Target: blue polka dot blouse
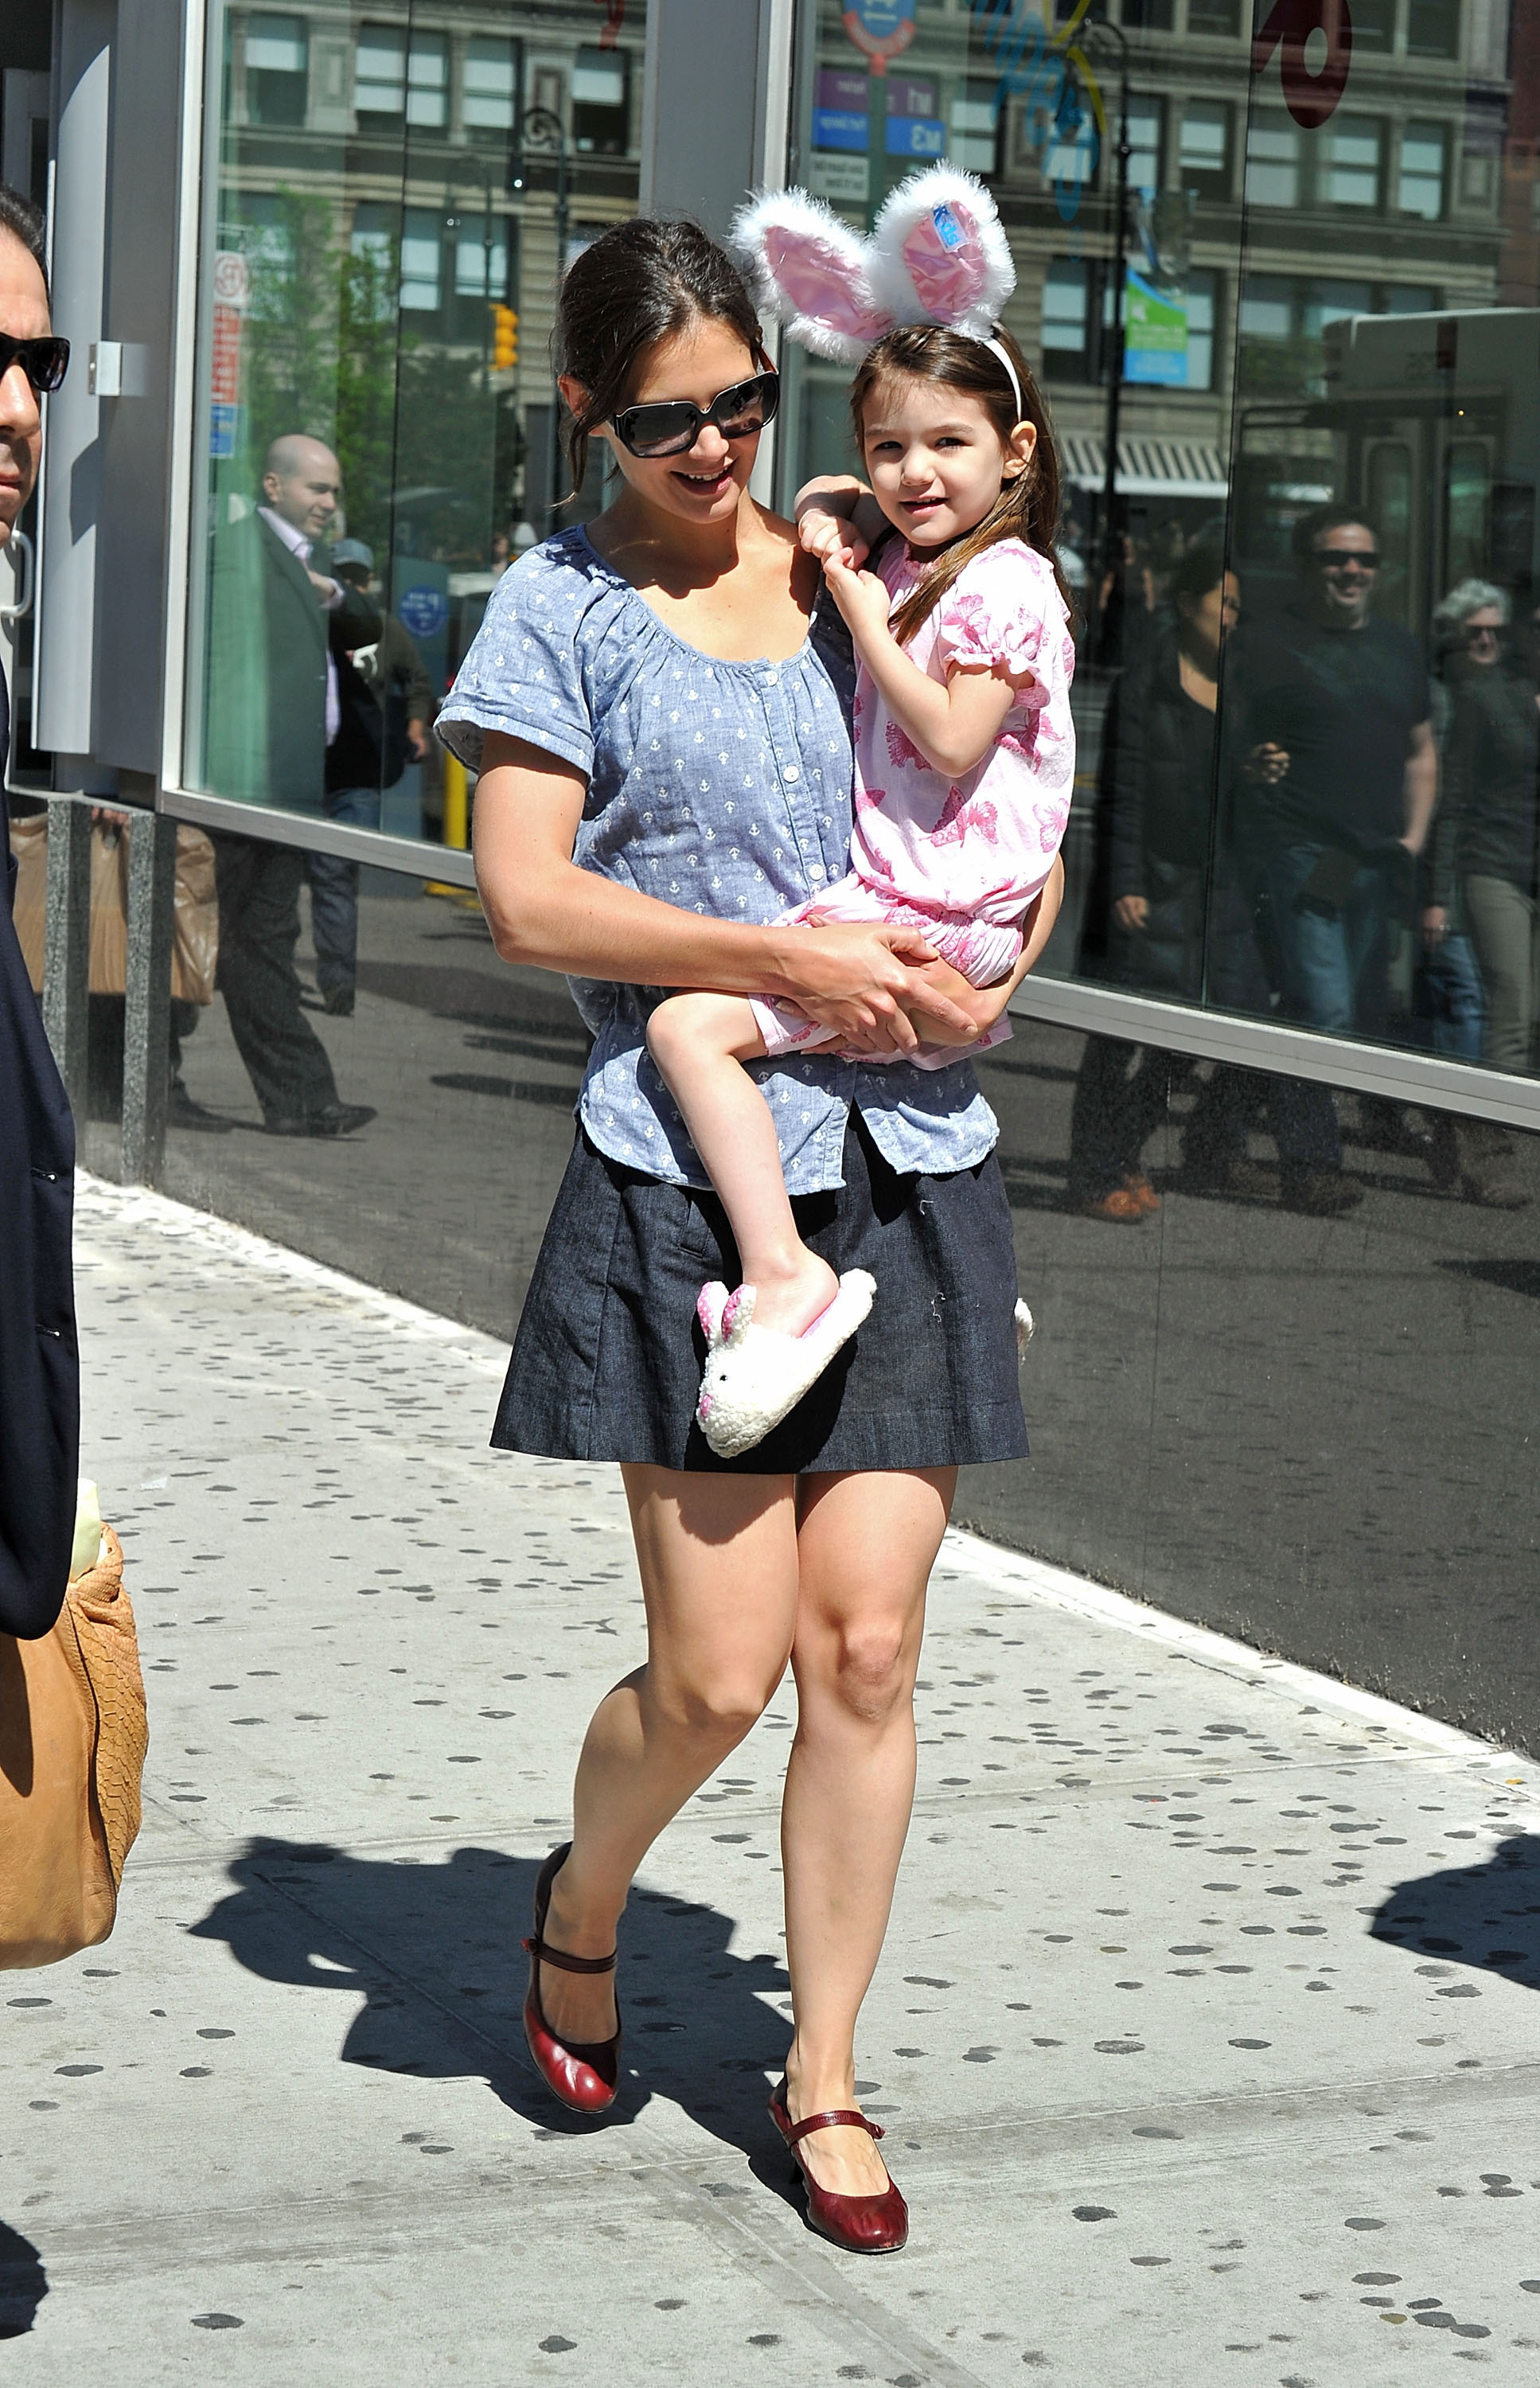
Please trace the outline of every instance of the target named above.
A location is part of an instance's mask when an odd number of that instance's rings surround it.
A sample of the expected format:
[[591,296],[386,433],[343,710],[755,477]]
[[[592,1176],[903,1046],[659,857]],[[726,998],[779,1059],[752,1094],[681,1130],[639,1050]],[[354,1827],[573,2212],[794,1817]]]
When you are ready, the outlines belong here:
[[[586,772],[589,784],[574,857],[579,866],[696,912],[764,924],[843,875],[851,827],[852,659],[848,636],[831,601],[820,597],[804,647],[789,662],[724,662],[684,643],[576,527],[537,546],[500,578],[436,725],[443,743],[474,772],[487,729],[525,739]],[[993,1148],[999,1129],[968,1063],[924,1072],[900,1061],[873,1066],[822,1052],[750,1065],[773,1110],[789,1191],[802,1194],[839,1186],[848,1110],[854,1104],[881,1153],[899,1173],[943,1174],[974,1165]],[[663,990],[574,979],[571,991],[596,1040],[577,1105],[584,1128],[603,1154],[660,1179],[703,1188],[708,1181],[676,1110],[645,1049],[644,1021]]]

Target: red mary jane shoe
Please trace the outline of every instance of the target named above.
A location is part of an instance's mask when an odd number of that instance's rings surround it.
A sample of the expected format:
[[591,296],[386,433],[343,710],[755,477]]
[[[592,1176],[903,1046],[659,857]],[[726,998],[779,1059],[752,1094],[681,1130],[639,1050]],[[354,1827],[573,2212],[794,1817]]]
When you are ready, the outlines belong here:
[[883,2129],[856,2110],[830,2110],[792,2122],[787,2107],[787,2085],[784,2078],[770,2099],[769,2115],[803,2175],[809,2220],[827,2239],[850,2252],[876,2254],[902,2250],[909,2233],[906,2204],[895,2183],[881,2194],[848,2195],[821,2189],[809,2171],[799,2143],[811,2133],[830,2126],[850,2125],[867,2131],[875,2141],[883,2139]]
[[542,1963],[574,1974],[591,1975],[613,1971],[618,1952],[600,1959],[582,1958],[550,1947],[543,1937],[552,1883],[570,1851],[570,1842],[554,1849],[541,1869],[535,1889],[534,1933],[522,1943],[531,1958],[530,1978],[524,2011],[524,2034],[536,2068],[555,2096],[571,2110],[587,2115],[600,2113],[612,2104],[617,2090],[621,2036],[618,2025],[613,2037],[597,2043],[564,2043],[553,2033],[544,2015],[539,1996],[539,1968]]

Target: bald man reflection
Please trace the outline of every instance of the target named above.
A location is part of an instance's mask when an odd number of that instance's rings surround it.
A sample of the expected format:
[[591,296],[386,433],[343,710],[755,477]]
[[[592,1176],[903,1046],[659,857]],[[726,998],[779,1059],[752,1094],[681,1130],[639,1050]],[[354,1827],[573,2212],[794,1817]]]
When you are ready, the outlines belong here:
[[[323,816],[326,749],[340,723],[332,634],[346,650],[379,639],[381,617],[365,592],[332,575],[327,540],[342,494],[338,459],[322,440],[297,432],[274,439],[265,458],[258,505],[216,528],[211,559],[205,760],[210,792],[292,814]],[[270,1133],[329,1137],[350,1132],[373,1115],[365,1107],[342,1105],[327,1054],[302,1010],[296,964],[303,849],[221,832],[215,837],[220,909],[219,987]]]

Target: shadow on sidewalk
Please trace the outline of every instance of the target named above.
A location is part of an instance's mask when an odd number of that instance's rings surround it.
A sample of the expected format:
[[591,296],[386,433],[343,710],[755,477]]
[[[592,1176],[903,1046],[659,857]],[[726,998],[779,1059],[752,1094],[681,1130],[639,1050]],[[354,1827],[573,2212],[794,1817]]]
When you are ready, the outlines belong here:
[[[1436,1958],[1450,1957],[1468,1966],[1487,1969],[1529,1987],[1540,1988],[1540,1835],[1518,1835],[1502,1841],[1486,1862],[1421,1877],[1397,1886],[1375,1914],[1370,1937]],[[1472,1985],[1456,1985],[1443,1995],[1471,1995]]]
[[50,2286],[38,2249],[17,2230],[0,2220],[0,2341],[23,2336],[32,2331],[35,2315]]
[[248,1971],[275,1983],[343,1991],[362,2003],[346,2033],[341,2061],[429,2080],[484,2077],[504,2104],[548,2129],[576,2133],[629,2125],[655,2091],[671,2098],[713,2135],[741,2149],[766,2184],[786,2190],[789,2172],[765,2115],[766,2074],[780,2070],[788,2026],[764,2001],[788,1986],[783,1963],[772,1951],[739,1957],[729,1950],[736,1919],[711,1907],[635,1888],[621,1927],[619,1984],[625,2039],[617,2103],[599,2124],[572,2115],[547,2092],[526,2056],[521,2020],[528,1962],[520,1944],[530,1924],[534,1883],[543,1857],[515,1857],[480,1847],[456,1848],[444,1863],[360,1857],[335,1848],[259,1837],[229,1868],[234,1888],[192,1928],[194,1937],[223,1941]]

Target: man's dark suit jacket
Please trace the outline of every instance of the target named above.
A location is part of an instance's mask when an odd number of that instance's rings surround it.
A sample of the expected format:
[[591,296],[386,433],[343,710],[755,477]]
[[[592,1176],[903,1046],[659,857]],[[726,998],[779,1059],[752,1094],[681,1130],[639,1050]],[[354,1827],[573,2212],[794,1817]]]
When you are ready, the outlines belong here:
[[[256,512],[219,529],[212,540],[204,781],[213,794],[317,815],[323,811],[326,756],[325,711],[329,632],[336,631],[345,648],[369,644],[380,636],[380,615],[369,598],[345,580],[341,605],[330,614],[321,605],[306,567]],[[329,576],[329,549],[319,543],[312,552],[310,569]]]
[[71,1264],[74,1127],[65,1090],[49,1048],[10,916],[16,873],[3,783],[9,727],[8,694],[0,675],[0,828],[5,835],[6,902],[0,908],[0,1631],[30,1640],[48,1632],[63,1602],[72,1540],[79,1460],[79,1381]]

